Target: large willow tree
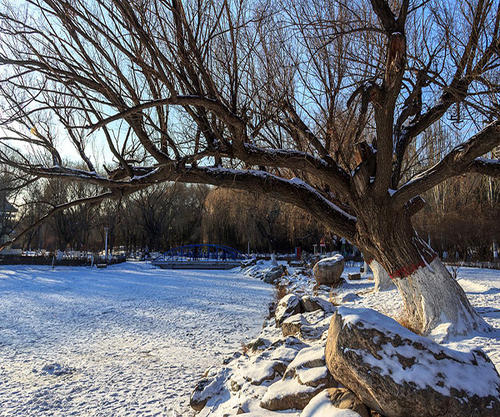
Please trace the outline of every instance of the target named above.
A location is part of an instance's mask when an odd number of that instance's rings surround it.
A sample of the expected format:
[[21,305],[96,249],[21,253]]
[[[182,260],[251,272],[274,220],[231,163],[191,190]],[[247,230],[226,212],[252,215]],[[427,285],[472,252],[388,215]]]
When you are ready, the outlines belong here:
[[[336,233],[348,239],[389,273],[402,295],[409,324],[424,334],[457,334],[488,329],[431,248],[415,232],[410,219],[424,204],[420,194],[453,176],[474,172],[499,177],[500,164],[484,157],[500,143],[499,100],[499,1],[490,0],[268,0],[28,0],[7,2],[0,15],[0,73],[2,144],[1,162],[17,173],[20,185],[55,177],[97,184],[103,194],[56,206],[47,216],[75,205],[117,198],[165,181],[202,183],[261,192],[303,208]],[[441,161],[426,170],[417,163],[422,135],[438,123],[458,142]],[[75,170],[64,163],[69,144],[76,150],[87,169]],[[104,144],[106,165],[97,167],[93,149]]]

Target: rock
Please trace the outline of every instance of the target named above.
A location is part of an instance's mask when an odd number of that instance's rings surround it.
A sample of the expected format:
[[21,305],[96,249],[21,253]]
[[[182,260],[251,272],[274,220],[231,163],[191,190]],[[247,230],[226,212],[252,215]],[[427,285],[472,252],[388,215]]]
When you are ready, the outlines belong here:
[[364,405],[354,393],[348,389],[344,388],[329,388],[328,391],[328,395],[333,406],[340,409],[348,409],[354,411],[362,417],[370,417],[370,412],[368,408]]
[[264,282],[273,284],[280,278],[285,274],[285,267],[282,265],[277,265],[264,272],[264,273],[262,278]]
[[325,352],[323,344],[302,349],[288,366],[283,376],[283,379],[292,378],[296,378],[300,384],[316,387],[320,386],[327,387],[335,387],[337,384],[326,367],[325,360]]
[[344,259],[342,255],[336,255],[332,257],[322,259],[314,265],[313,272],[318,285],[327,285],[331,287],[335,287],[341,284],[341,275],[344,269]]
[[299,334],[302,326],[308,323],[305,319],[301,314],[296,314],[291,316],[284,320],[281,326],[282,328],[282,332],[283,336],[287,336]]
[[329,371],[325,365],[320,367],[308,368],[297,369],[295,376],[300,384],[315,387],[321,386],[324,387],[335,387],[338,385],[331,375]]
[[325,366],[325,348],[320,345],[305,348],[299,351],[299,352],[295,358],[288,366],[286,372],[285,370],[284,378],[289,378],[294,376],[297,369],[318,367]]
[[348,279],[351,280],[360,280],[361,278],[361,274],[359,273],[348,273]]
[[342,303],[353,302],[361,299],[361,297],[355,293],[349,293],[345,295],[344,295],[341,300]]
[[323,390],[323,387],[313,387],[305,385],[301,385],[296,379],[289,379],[285,380],[281,380],[269,386],[269,387],[262,399],[260,405],[263,408],[271,410],[303,409],[317,393]]
[[325,389],[315,396],[303,410],[299,417],[317,417],[321,416],[348,417],[365,417],[365,415],[361,415],[354,411],[349,409],[341,409],[334,406],[331,401],[329,395],[329,390]]
[[266,360],[262,360],[253,362],[242,372],[242,376],[253,385],[261,385],[265,381],[272,381],[277,377],[283,375],[286,368],[286,364],[282,361],[276,360]]
[[294,294],[287,294],[279,301],[275,311],[275,315],[276,325],[279,326],[283,323],[284,320],[291,316],[301,312],[302,310],[300,300],[300,298]]
[[198,382],[190,399],[190,406],[196,411],[201,411],[209,400],[213,397],[217,395],[225,389],[224,385],[230,374],[230,368],[223,368],[218,371],[214,369],[208,370],[205,377]]
[[271,343],[271,341],[267,339],[259,337],[253,341],[247,344],[246,347],[248,350],[254,353],[258,351],[262,351],[268,348]]
[[500,377],[491,361],[481,350],[477,349],[467,352],[460,352],[452,350],[411,332],[392,319],[370,309],[359,309],[339,307],[331,320],[326,347],[326,364],[334,379],[352,391],[370,408],[388,417],[401,417],[410,415],[419,417],[454,416],[496,417],[500,408]]
[[305,295],[300,300],[302,307],[303,311],[310,312],[318,310],[322,310],[329,313],[335,311],[335,307],[332,303],[327,300],[320,297]]

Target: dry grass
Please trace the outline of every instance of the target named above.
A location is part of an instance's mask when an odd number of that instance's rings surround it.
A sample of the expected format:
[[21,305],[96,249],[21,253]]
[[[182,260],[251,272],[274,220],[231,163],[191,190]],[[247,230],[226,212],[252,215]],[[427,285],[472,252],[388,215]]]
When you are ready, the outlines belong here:
[[267,319],[269,319],[273,317],[275,313],[278,304],[281,299],[288,294],[288,286],[284,285],[278,283],[278,284],[275,285],[275,289],[273,299],[270,303],[269,306],[269,313]]
[[400,324],[407,329],[414,333],[418,335],[422,335],[420,331],[417,329],[413,327],[412,327],[407,318],[404,314],[402,314],[398,317],[393,318]]
[[247,354],[250,349],[250,344],[246,344],[242,342],[241,345],[241,350],[244,355],[248,355]]

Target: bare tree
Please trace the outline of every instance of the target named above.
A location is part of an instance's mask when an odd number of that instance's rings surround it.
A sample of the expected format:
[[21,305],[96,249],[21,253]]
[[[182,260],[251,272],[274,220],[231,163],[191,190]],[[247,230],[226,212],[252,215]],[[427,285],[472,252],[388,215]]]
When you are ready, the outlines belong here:
[[[465,0],[456,4],[433,0],[334,0],[260,1],[201,0],[197,2],[166,0],[27,0],[25,7],[12,4],[1,11],[0,46],[3,145],[0,161],[24,172],[27,179],[62,177],[94,184],[107,191],[90,198],[92,202],[122,196],[165,181],[204,183],[265,193],[302,208],[375,259],[389,273],[402,295],[409,324],[423,333],[459,334],[487,328],[434,252],[415,232],[410,218],[425,205],[419,195],[451,177],[471,172],[499,176],[500,163],[481,157],[500,143],[498,66],[500,6],[495,0]],[[431,167],[419,173],[410,159],[423,136],[439,120],[458,135],[459,143]],[[113,160],[101,169],[88,154],[89,143],[105,143]],[[85,171],[64,166],[61,151],[72,145],[86,165]],[[78,200],[51,210],[62,210],[83,202]]]

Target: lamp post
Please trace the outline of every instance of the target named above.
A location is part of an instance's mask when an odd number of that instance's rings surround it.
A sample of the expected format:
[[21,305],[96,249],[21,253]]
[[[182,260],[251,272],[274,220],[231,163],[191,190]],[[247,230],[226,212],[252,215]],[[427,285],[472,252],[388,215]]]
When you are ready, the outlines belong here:
[[104,227],[105,235],[105,262],[107,265],[108,261],[108,233],[109,227]]

